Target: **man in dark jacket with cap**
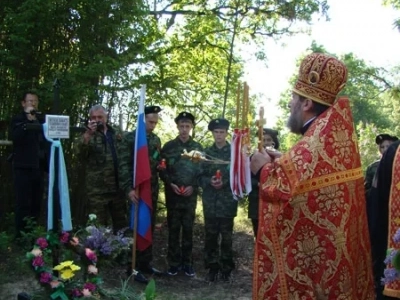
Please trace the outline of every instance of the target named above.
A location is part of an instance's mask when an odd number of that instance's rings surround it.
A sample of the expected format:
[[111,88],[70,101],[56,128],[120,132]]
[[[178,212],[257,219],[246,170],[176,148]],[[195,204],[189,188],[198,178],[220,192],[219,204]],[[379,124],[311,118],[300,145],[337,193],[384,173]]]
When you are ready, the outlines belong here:
[[27,124],[40,124],[44,123],[44,119],[37,113],[39,101],[38,96],[35,92],[30,91],[24,94],[21,103],[23,111],[12,118],[10,128],[10,136],[13,143],[13,159],[12,157],[14,183],[16,198],[15,221],[16,219],[16,237],[20,236],[21,231],[25,230],[25,217],[32,217],[37,221],[40,215],[41,203],[43,196],[43,188],[44,172],[47,172],[48,167],[47,154],[48,143],[46,142],[42,131],[27,130]]
[[[146,133],[148,148],[148,152],[150,161],[151,177],[152,207],[152,213],[151,224],[152,232],[154,232],[156,217],[159,189],[158,172],[158,168],[160,161],[161,142],[159,137],[153,132],[158,123],[159,116],[158,114],[162,109],[158,106],[147,106],[145,109]],[[138,200],[138,196],[133,186],[133,170],[134,146],[136,134],[136,130],[125,134],[120,147],[119,168],[120,185],[130,200],[136,204]],[[149,274],[159,275],[161,272],[150,265],[153,258],[152,245],[142,251],[137,251],[137,260],[136,258],[137,271]],[[147,278],[142,274],[140,273],[135,276],[135,280],[144,283],[148,282]]]
[[[168,241],[168,252],[167,259],[169,264],[168,275],[176,275],[182,266],[186,276],[194,276],[195,274],[192,263],[193,233],[193,228],[195,217],[195,212],[197,203],[198,187],[199,163],[183,157],[184,150],[189,153],[191,150],[199,151],[203,150],[202,146],[197,142],[193,140],[190,134],[195,122],[194,116],[188,112],[181,112],[175,119],[179,133],[177,137],[164,145],[161,151],[161,158],[165,159],[166,167],[160,173],[160,177],[164,181],[167,211],[167,219],[169,232]],[[182,238],[180,241],[180,234],[182,230]]]
[[375,139],[375,143],[378,145],[378,149],[381,157],[377,160],[370,164],[367,168],[366,172],[364,185],[365,187],[367,200],[368,202],[368,198],[370,190],[372,185],[373,179],[375,175],[381,158],[383,154],[386,150],[393,142],[398,140],[397,136],[392,136],[388,134],[378,134]]
[[[237,214],[237,208],[238,202],[234,200],[230,186],[230,178],[229,163],[231,156],[231,146],[226,140],[229,126],[229,122],[225,119],[214,119],[209,124],[208,129],[213,133],[214,142],[212,146],[205,149],[206,158],[215,159],[227,162],[226,164],[201,164],[202,169],[200,179],[200,184],[203,190],[202,200],[205,225],[205,239],[204,256],[206,269],[209,269],[207,280],[212,282],[216,280],[220,271],[222,281],[230,281],[231,273],[235,266],[233,259],[232,243],[232,239],[234,220]],[[219,246],[219,237],[221,237],[221,241]]]

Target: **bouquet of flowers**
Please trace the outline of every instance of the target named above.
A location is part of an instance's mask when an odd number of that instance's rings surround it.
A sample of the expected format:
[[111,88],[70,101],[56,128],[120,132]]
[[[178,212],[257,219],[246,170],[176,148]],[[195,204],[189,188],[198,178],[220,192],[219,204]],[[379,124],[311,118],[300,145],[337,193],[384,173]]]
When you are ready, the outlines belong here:
[[74,235],[68,232],[63,232],[59,234],[52,232],[47,233],[46,237],[39,237],[36,241],[31,251],[26,254],[29,262],[38,276],[40,283],[51,288],[51,299],[60,299],[64,300],[73,299],[78,299],[84,297],[90,297],[97,293],[102,280],[99,276],[98,264],[100,259],[113,261],[123,250],[128,250],[133,238],[125,238],[122,231],[114,235],[110,228],[99,226],[96,225],[96,215],[90,215],[88,225],[84,230],[80,230]]
[[[95,252],[89,248],[85,248],[82,256],[78,251],[74,251],[73,248],[79,249],[80,244],[78,237],[71,237],[70,233],[64,232],[57,236],[55,233],[49,232],[46,237],[39,237],[36,242],[31,251],[26,254],[27,258],[38,276],[40,283],[51,288],[51,299],[60,299],[64,300],[73,299],[77,299],[83,297],[90,297],[96,292],[98,285],[102,283],[101,279],[98,275],[98,270],[96,266],[97,262],[97,256]],[[61,253],[60,258],[70,257],[75,252],[76,264],[74,260],[65,260],[55,266],[50,262],[54,260],[55,251]],[[84,274],[80,276],[76,276],[82,270]]]
[[[387,266],[385,270],[384,271],[384,276],[382,279],[382,283],[387,284],[388,284],[400,279],[400,249],[394,248],[392,248],[387,250],[387,256],[384,262]],[[398,229],[394,235],[393,238],[393,242],[396,244],[400,243],[400,229]]]

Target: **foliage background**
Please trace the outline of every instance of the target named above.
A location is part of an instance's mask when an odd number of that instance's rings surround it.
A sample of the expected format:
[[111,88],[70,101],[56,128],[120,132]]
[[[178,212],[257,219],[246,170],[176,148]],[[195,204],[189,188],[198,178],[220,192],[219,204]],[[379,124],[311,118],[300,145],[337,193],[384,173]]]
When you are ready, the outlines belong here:
[[[328,18],[329,9],[328,2],[323,0],[219,0],[215,1],[197,0],[32,0],[2,0],[0,7],[0,140],[8,140],[8,125],[10,118],[20,110],[20,100],[24,91],[32,89],[40,94],[40,110],[44,113],[69,114],[72,125],[81,126],[91,105],[102,103],[109,112],[112,123],[131,131],[135,123],[140,84],[147,84],[147,103],[164,107],[161,123],[157,131],[164,142],[176,135],[173,119],[180,110],[187,110],[196,115],[197,125],[193,133],[194,138],[205,144],[210,143],[211,136],[206,129],[208,120],[223,115],[235,124],[237,87],[242,78],[245,62],[241,56],[241,45],[254,45],[254,56],[263,64],[269,55],[263,48],[265,41],[295,34],[299,24],[305,25],[316,15]],[[351,53],[339,57],[349,66],[349,82],[345,91],[351,98],[365,167],[377,157],[377,150],[373,142],[375,134],[382,131],[400,135],[399,122],[399,93],[397,69],[389,70],[370,65]],[[83,209],[85,198],[83,190],[77,187],[84,185],[85,166],[73,156],[73,132],[71,139],[62,141],[68,167],[74,221],[79,224],[85,221]],[[13,151],[11,146],[0,146],[0,226],[10,225],[4,215],[13,210],[13,197],[11,166],[5,159]],[[287,105],[295,73],[286,91],[282,94],[280,105],[282,116],[276,127],[280,130],[283,150],[288,149],[298,138],[286,132]],[[60,102],[54,102],[54,80],[60,82]],[[310,50],[329,51],[316,42],[310,45]],[[388,0],[386,4],[399,8],[398,0]],[[255,109],[252,105],[252,122],[257,118]],[[262,102],[256,96],[252,96],[251,103]]]

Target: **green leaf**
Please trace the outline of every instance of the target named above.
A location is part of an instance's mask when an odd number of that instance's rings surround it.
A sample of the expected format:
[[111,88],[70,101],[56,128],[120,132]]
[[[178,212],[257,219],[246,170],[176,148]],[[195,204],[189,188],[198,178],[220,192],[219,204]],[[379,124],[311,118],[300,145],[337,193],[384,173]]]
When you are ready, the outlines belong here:
[[145,289],[145,294],[146,300],[151,300],[155,299],[155,283],[154,279],[151,279],[147,285]]
[[50,295],[51,299],[56,299],[60,298],[62,300],[67,300],[69,299],[67,295],[65,293],[63,289],[57,289],[55,292]]

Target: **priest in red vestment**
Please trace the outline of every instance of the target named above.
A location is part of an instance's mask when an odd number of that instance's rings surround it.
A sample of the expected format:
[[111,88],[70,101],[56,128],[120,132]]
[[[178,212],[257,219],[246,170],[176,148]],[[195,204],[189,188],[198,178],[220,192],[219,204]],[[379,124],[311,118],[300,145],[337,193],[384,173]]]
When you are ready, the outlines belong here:
[[325,54],[314,53],[309,55],[302,61],[297,81],[293,89],[288,126],[291,131],[303,136],[286,154],[273,151],[255,153],[251,159],[251,171],[260,179],[259,228],[257,237],[254,261],[253,299],[286,299],[363,300],[375,299],[372,271],[371,254],[367,222],[363,178],[358,143],[348,98],[337,98],[347,79],[347,69],[342,62]]

